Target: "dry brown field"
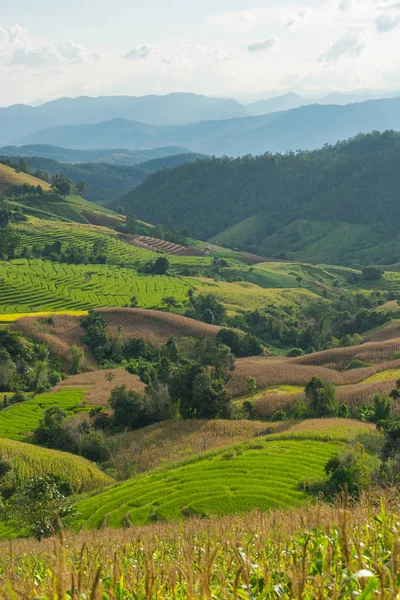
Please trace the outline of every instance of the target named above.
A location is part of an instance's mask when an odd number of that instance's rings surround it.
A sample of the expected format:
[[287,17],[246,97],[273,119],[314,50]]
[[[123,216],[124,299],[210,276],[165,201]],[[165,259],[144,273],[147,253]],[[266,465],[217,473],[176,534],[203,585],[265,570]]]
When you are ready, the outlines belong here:
[[[138,376],[130,374],[124,369],[106,369],[86,372],[68,377],[57,385],[52,391],[56,391],[72,389],[84,389],[86,396],[86,401],[90,404],[102,406],[107,406],[111,391],[115,387],[124,385],[130,390],[143,394],[146,386],[141,381]],[[106,379],[109,374],[113,374],[113,378],[111,382]]]
[[[146,342],[159,346],[166,342],[172,335],[179,339],[183,337],[215,338],[221,327],[208,324],[178,315],[159,311],[129,308],[106,308],[97,310],[107,322],[107,329],[110,334],[115,334],[120,326],[120,333],[123,338],[142,337]],[[81,367],[86,370],[92,370],[96,368],[96,364],[89,350],[81,341],[86,332],[80,325],[82,317],[77,316],[54,314],[45,318],[39,317],[24,317],[14,322],[12,326],[28,338],[46,343],[52,352],[68,364],[68,351],[72,345],[82,346],[85,352],[85,358]]]

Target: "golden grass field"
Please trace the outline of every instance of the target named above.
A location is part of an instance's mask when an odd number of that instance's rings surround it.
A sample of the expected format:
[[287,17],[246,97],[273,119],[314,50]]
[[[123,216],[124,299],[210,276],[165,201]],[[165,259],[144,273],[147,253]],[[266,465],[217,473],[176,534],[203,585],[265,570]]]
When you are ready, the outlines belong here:
[[[122,338],[142,337],[146,342],[159,346],[164,343],[173,335],[178,339],[188,336],[197,337],[215,337],[220,329],[220,327],[204,323],[182,316],[160,311],[128,308],[106,308],[97,310],[107,322],[108,333],[115,334],[120,326]],[[53,314],[50,323],[46,318],[36,317],[24,317],[15,322],[14,327],[26,337],[46,343],[54,354],[60,357],[63,361],[68,362],[68,350],[73,345],[82,346],[85,352],[85,358],[81,366],[86,370],[92,370],[96,368],[96,364],[88,348],[80,340],[85,335],[85,331],[80,325],[81,318],[68,314]]]
[[[85,394],[87,403],[92,405],[107,406],[110,397],[111,391],[114,387],[125,385],[128,389],[143,394],[146,386],[141,381],[138,376],[130,374],[124,369],[106,369],[102,370],[90,371],[68,377],[59,383],[52,391],[69,390],[75,389],[82,390]],[[114,375],[111,383],[105,378],[111,374]]]
[[51,188],[50,184],[46,182],[36,178],[32,176],[21,172],[17,173],[14,169],[3,164],[0,164],[0,192],[6,191],[9,187],[20,186],[26,184],[37,187],[39,184],[45,191],[49,191]]
[[[362,497],[359,504],[349,507],[342,501],[265,512],[257,511],[220,518],[192,518],[182,523],[160,523],[116,530],[84,531],[77,535],[65,531],[59,539],[48,539],[38,543],[30,539],[0,543],[0,597],[4,600],[26,600],[31,597],[52,600],[87,598],[94,600],[148,599],[161,600],[217,600],[254,598],[268,600],[278,597],[288,600],[346,599],[358,597],[366,599],[393,600],[399,597],[399,567],[397,558],[399,544],[398,525],[399,495],[387,493],[379,497]],[[367,571],[370,578],[359,577]]]

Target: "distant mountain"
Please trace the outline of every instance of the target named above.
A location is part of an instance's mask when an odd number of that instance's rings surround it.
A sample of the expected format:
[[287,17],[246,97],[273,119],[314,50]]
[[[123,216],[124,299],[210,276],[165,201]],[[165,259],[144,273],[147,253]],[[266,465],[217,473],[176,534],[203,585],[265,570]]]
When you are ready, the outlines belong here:
[[70,148],[65,148],[43,144],[31,144],[33,145],[13,146],[3,146],[0,150],[0,155],[7,156],[39,157],[51,159],[61,162],[70,163],[99,162],[112,164],[131,165],[136,165],[145,161],[175,155],[187,154],[190,152],[186,148],[169,146],[169,147],[140,150],[135,152],[125,149],[108,149],[78,150]]
[[246,109],[236,100],[217,98],[212,98],[200,95],[181,93],[176,93],[163,96],[156,95],[137,97],[127,96],[64,98],[43,104],[36,107],[17,105],[0,109],[0,143],[4,145],[12,143],[21,138],[44,128],[55,127],[62,125],[78,125],[98,123],[115,119],[128,119],[152,125],[179,125],[211,119],[216,120],[228,119],[246,115]]
[[400,129],[400,98],[395,98],[343,105],[307,105],[296,109],[259,116],[215,121],[206,121],[177,127],[148,125],[125,119],[117,119],[97,124],[93,124],[48,128],[24,138],[20,143],[37,143],[57,145],[65,145],[80,149],[95,148],[116,148],[121,147],[133,150],[140,148],[172,145],[183,146],[201,154],[238,156],[248,154],[262,154],[266,152],[283,152],[300,149],[313,149],[321,147],[326,143],[331,144],[340,139],[347,139],[356,135],[360,132],[367,133],[375,130]]
[[246,108],[249,115],[257,116],[282,111],[290,110],[302,106],[313,103],[313,101],[293,93],[288,93],[283,95],[271,98],[266,100],[262,100],[246,105]]
[[118,201],[118,206],[124,206],[126,214],[135,213],[141,220],[187,229],[194,237],[265,256],[330,264],[392,264],[400,262],[400,234],[398,230],[400,215],[399,191],[400,187],[400,133],[389,131],[383,133],[375,132],[316,151],[281,155],[267,154],[256,157],[244,157],[240,159],[217,158],[207,159],[168,170],[155,172],[142,184]]

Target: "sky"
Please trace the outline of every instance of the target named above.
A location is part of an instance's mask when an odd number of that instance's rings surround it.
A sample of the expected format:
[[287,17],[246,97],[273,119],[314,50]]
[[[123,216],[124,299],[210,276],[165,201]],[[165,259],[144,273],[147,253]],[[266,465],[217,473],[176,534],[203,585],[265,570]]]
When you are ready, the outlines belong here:
[[64,96],[76,96],[165,94],[177,91],[236,98],[242,101],[254,100],[292,91],[315,97],[330,90],[342,92],[363,89],[400,89],[400,1],[392,0],[85,0],[70,0],[60,3],[53,0],[15,0],[0,3],[0,107],[22,102],[36,104]]

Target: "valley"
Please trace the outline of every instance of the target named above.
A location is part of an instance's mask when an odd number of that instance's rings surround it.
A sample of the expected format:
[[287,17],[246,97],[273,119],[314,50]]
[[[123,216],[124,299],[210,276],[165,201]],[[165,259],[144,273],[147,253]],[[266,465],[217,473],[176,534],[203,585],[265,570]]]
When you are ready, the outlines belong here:
[[[281,598],[316,598],[317,580],[329,562],[331,579],[318,585],[327,599],[334,588],[337,598],[384,587],[387,599],[398,584],[379,568],[399,543],[393,529],[398,509],[398,438],[400,411],[400,266],[396,197],[399,133],[377,131],[316,151],[221,159],[188,153],[162,154],[123,167],[104,153],[65,147],[45,147],[35,156],[35,145],[21,157],[13,146],[0,164],[0,576],[20,597],[67,598],[189,598],[232,597],[273,598],[282,585]],[[301,577],[283,547],[308,561]],[[374,572],[368,583],[349,574],[368,567]],[[365,544],[362,560],[347,544]],[[309,595],[291,593],[299,580]]]

